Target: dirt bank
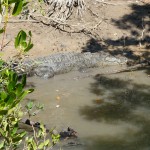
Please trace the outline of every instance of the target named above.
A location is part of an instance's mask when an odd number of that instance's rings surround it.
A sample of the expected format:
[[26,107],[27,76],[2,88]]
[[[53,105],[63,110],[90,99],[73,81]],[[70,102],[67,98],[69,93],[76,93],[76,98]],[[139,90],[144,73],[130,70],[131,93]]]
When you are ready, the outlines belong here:
[[5,59],[13,55],[17,52],[14,49],[14,38],[19,30],[23,29],[27,31],[31,30],[33,35],[33,41],[34,45],[33,49],[29,53],[29,57],[34,58],[41,56],[45,56],[54,53],[69,51],[84,52],[88,51],[93,52],[102,51],[106,51],[113,55],[121,55],[135,59],[139,58],[144,59],[149,59],[150,39],[150,5],[148,0],[144,3],[139,0],[126,0],[128,1],[120,0],[105,0],[102,2],[87,0],[86,9],[81,20],[77,17],[73,16],[67,23],[72,25],[72,29],[65,27],[65,31],[57,30],[54,27],[35,22],[31,18],[29,21],[25,20],[16,20],[16,18],[12,18],[10,23],[8,25],[8,29],[6,34],[5,45],[8,41],[10,43],[3,49],[3,53],[2,57]]

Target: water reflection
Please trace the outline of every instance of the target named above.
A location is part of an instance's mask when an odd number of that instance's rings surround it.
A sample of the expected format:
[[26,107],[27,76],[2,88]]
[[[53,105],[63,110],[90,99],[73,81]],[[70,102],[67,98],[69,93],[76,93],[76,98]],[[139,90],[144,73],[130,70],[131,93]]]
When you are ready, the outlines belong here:
[[[60,130],[69,126],[75,129],[79,134],[79,142],[84,145],[72,146],[67,145],[60,147],[64,150],[133,150],[149,150],[150,148],[150,97],[150,79],[144,69],[136,72],[129,72],[111,75],[104,76],[96,75],[93,79],[92,77],[84,78],[79,78],[74,80],[76,76],[82,77],[83,73],[75,72],[71,72],[67,74],[60,75],[48,80],[42,80],[38,78],[30,78],[28,82],[32,82],[35,87],[35,91],[29,95],[29,99],[35,100],[36,103],[40,103],[44,104],[44,111],[35,116],[34,120],[43,122],[45,124],[50,128],[57,125],[57,129]],[[102,70],[96,69],[92,69],[92,74],[96,74]],[[57,103],[56,99],[59,96],[60,97],[59,108],[56,107]],[[108,70],[113,68],[109,67]],[[60,149],[57,146],[56,149]]]
[[[133,127],[128,130],[124,130],[125,132],[121,134],[112,136],[101,136],[87,137],[88,141],[91,141],[88,148],[84,150],[92,150],[90,149],[99,150],[99,149],[106,150],[110,150],[108,149],[115,150],[146,150],[150,149],[150,141],[149,143],[150,135],[150,91],[150,86],[145,84],[139,84],[130,79],[128,80],[124,80],[119,77],[113,77],[96,75],[94,81],[90,86],[90,92],[93,93],[102,99],[104,99],[99,104],[98,100],[93,100],[93,105],[87,105],[80,108],[80,114],[86,119],[90,121],[95,121],[101,123],[106,122],[104,123],[115,125],[119,127],[121,122],[127,124],[133,125]],[[139,130],[134,130],[137,128]]]

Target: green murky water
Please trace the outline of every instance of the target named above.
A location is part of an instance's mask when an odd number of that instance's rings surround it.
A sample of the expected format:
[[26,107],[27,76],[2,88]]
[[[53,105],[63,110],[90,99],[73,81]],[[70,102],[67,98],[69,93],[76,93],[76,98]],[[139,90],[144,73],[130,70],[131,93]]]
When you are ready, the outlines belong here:
[[[129,72],[102,76],[98,75],[95,77],[85,77],[91,74],[95,74],[99,73],[100,69],[88,69],[85,73],[75,72],[67,73],[69,74],[58,75],[53,78],[46,80],[34,77],[35,78],[29,78],[28,82],[28,86],[35,86],[35,93],[30,94],[29,98],[33,100],[44,104],[44,110],[40,114],[33,119],[35,120],[44,122],[49,128],[55,126],[59,130],[68,126],[70,126],[75,129],[78,133],[80,142],[84,145],[80,146],[70,146],[62,147],[63,150],[67,149],[76,150],[150,150],[150,77],[148,77],[149,71],[147,70],[142,70],[134,72]],[[110,70],[113,68],[108,68],[106,69]],[[59,107],[57,108],[57,104]]]

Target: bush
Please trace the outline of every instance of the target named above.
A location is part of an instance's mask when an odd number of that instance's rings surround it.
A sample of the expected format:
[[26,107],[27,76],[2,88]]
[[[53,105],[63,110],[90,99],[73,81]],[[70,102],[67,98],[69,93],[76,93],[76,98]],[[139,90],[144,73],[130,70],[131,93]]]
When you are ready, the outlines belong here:
[[[0,149],[13,150],[15,150],[22,146],[22,149],[35,150],[42,149],[46,150],[48,147],[52,147],[59,139],[59,135],[54,135],[50,132],[49,132],[51,136],[52,140],[52,143],[47,137],[47,132],[45,127],[41,124],[39,129],[37,133],[32,125],[32,127],[34,132],[34,136],[29,136],[26,131],[22,130],[19,129],[19,124],[24,114],[22,107],[20,102],[24,99],[26,95],[34,91],[33,89],[29,89],[25,90],[26,80],[26,75],[22,75],[22,77],[20,81],[20,76],[10,67],[13,66],[13,65],[7,63],[1,59],[0,60]],[[3,49],[4,43],[5,34],[7,29],[7,24],[10,17],[11,16],[16,16],[20,14],[22,10],[28,3],[26,0],[1,0],[0,3],[0,22],[4,21],[3,27],[0,30],[0,34],[2,34],[1,50]],[[21,30],[17,35],[15,39],[15,44],[14,42],[15,47],[18,51],[18,53],[17,57],[22,57],[22,53],[23,54],[29,51],[33,46],[31,39],[32,35],[30,31],[28,35],[25,31]],[[31,108],[26,107],[29,114],[29,109]]]

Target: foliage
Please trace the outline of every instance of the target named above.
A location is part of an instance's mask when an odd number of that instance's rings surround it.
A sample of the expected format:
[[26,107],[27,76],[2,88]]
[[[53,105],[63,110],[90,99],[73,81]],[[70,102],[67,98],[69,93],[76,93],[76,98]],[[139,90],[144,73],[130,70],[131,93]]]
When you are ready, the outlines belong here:
[[3,19],[4,21],[4,26],[0,29],[0,33],[3,33],[3,36],[1,46],[1,51],[3,48],[4,44],[4,40],[7,27],[7,25],[8,21],[11,16],[16,16],[20,14],[22,10],[24,5],[26,5],[26,4],[25,0],[1,0],[0,3],[0,21],[1,23]]
[[45,125],[40,125],[40,128],[38,132],[37,133],[34,129],[34,137],[26,137],[26,147],[28,147],[28,149],[32,149],[35,150],[39,149],[40,150],[40,149],[45,150],[49,147],[53,146],[52,143],[51,143],[49,138],[47,138],[47,132],[45,127],[43,126]]
[[[26,144],[25,147],[29,147],[27,148],[35,150],[40,149],[45,150],[59,142],[60,136],[59,134],[53,134],[53,128],[50,132],[48,129],[46,129],[45,125],[42,124],[41,123],[38,131],[35,130],[33,126],[32,126],[34,133],[34,137],[26,137],[25,142],[26,140]],[[26,107],[29,118],[31,118],[33,116],[37,115],[37,113],[41,110],[43,110],[44,106],[41,104],[36,105],[31,101],[29,101],[25,107]],[[33,111],[34,107],[36,107],[36,111]],[[51,137],[52,141],[51,142],[49,137]]]
[[[20,103],[24,98],[27,94],[33,92],[33,89],[24,90],[24,88],[26,84],[26,77],[25,75],[23,76],[21,82],[19,79],[17,73],[8,69],[5,69],[1,72],[0,77],[0,128],[0,133],[2,137],[2,141],[0,143],[0,149],[5,149],[10,150],[17,149],[23,141],[25,142],[24,147],[24,149],[31,149],[35,150],[40,149],[45,149],[45,150],[49,147],[51,147],[59,141],[59,139],[60,135],[55,135],[51,133],[53,132],[47,132],[47,130],[44,125],[41,124],[39,129],[37,132],[33,126],[32,127],[34,132],[34,136],[30,136],[24,131],[19,130],[19,123],[24,113],[20,104]],[[26,106],[29,116],[30,117],[35,115],[35,113],[36,112],[32,113],[31,112],[34,106],[33,102],[29,102]],[[43,106],[38,104],[37,106],[36,104],[36,108],[41,109],[43,109]],[[50,140],[50,135],[52,139],[52,143]],[[25,141],[23,140],[26,135]]]
[[[29,101],[25,107],[27,111],[28,117],[31,118],[33,116],[37,115],[39,112],[40,111],[44,109],[44,106],[42,104],[38,104],[36,105],[31,101]],[[33,110],[34,108],[35,106],[35,110]]]
[[33,92],[33,89],[24,90],[24,89],[26,82],[26,77],[25,75],[23,76],[21,81],[19,81],[19,79],[16,73],[8,69],[5,69],[1,72],[0,77],[0,133],[3,138],[2,143],[1,141],[0,148],[3,149],[16,149],[20,143],[21,143],[23,138],[26,134],[26,132],[25,131],[19,132],[19,128],[18,124],[21,119],[23,112],[21,111],[21,107],[20,103],[24,98],[27,94]]
[[[24,149],[33,150],[42,149],[46,150],[49,146],[50,147],[54,145],[50,142],[50,140],[49,136],[47,139],[47,131],[45,127],[41,124],[39,129],[37,133],[32,125],[32,127],[34,132],[34,136],[33,137],[27,134],[24,130],[20,130],[19,127],[19,123],[21,120],[24,114],[22,107],[20,103],[25,97],[28,94],[34,91],[33,89],[26,89],[25,91],[26,79],[26,75],[22,75],[21,81],[19,75],[8,66],[6,62],[1,59],[0,60],[0,139],[1,137],[0,144],[0,149],[13,150],[18,149],[21,145]],[[2,51],[4,44],[4,40],[8,21],[11,16],[16,16],[20,14],[22,10],[27,4],[26,0],[1,0],[0,3],[0,23],[4,18],[4,24],[2,28],[0,30],[0,34],[4,35],[3,36],[2,38],[1,49]],[[29,51],[33,46],[31,39],[32,35],[30,30],[28,34],[25,31],[21,30],[17,35],[15,39],[15,44],[14,42],[15,47],[19,52],[19,56]],[[38,113],[36,112],[32,112],[33,106],[34,106],[32,102],[29,102],[26,106],[27,112],[29,116],[29,117],[33,116]],[[53,135],[52,138],[52,142],[55,143],[59,140],[59,135]],[[39,110],[43,109],[43,105],[36,105],[36,108]],[[24,147],[20,144],[24,141]],[[51,132],[49,132],[49,133],[51,137]]]
[[25,53],[29,51],[33,46],[32,42],[31,44],[31,39],[32,35],[30,30],[29,33],[29,40],[27,43],[27,35],[25,31],[21,30],[18,34],[16,38],[15,39],[15,48],[19,50],[21,54],[22,53]]

